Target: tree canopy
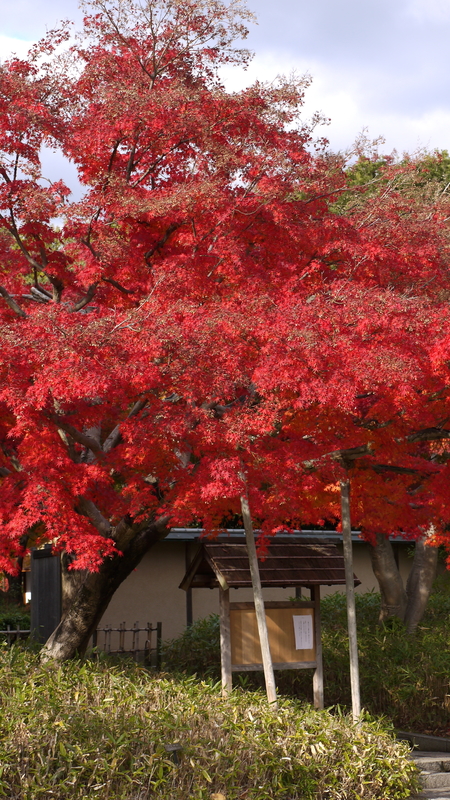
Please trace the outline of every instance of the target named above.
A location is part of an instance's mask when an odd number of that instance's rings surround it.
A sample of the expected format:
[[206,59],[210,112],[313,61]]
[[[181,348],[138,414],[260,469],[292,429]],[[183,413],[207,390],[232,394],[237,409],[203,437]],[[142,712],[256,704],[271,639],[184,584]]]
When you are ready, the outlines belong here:
[[[239,3],[214,0],[93,1],[87,5],[84,29],[74,43],[65,27],[49,33],[24,60],[14,58],[0,67],[0,252],[1,387],[0,392],[0,568],[7,572],[28,546],[49,540],[68,554],[71,566],[96,572],[122,554],[121,578],[170,525],[201,522],[210,530],[238,512],[243,479],[247,483],[252,512],[267,535],[280,527],[340,520],[335,484],[351,466],[354,521],[368,534],[403,530],[419,537],[432,523],[443,541],[450,514],[446,447],[448,408],[448,196],[439,159],[377,162],[348,171],[342,158],[313,143],[314,129],[300,118],[306,82],[283,79],[230,94],[221,86],[219,68],[225,63],[245,64],[249,53],[233,44],[244,37],[249,14]],[[40,151],[43,144],[59,150],[76,165],[85,195],[73,202],[63,181],[47,182],[41,172]],[[417,176],[427,168],[441,189],[430,191]]]

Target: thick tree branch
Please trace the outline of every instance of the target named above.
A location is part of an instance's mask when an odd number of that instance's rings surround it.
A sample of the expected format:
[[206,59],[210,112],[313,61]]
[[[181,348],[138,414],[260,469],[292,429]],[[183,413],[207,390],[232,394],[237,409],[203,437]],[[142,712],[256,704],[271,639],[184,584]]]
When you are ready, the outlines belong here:
[[[109,435],[106,439],[103,444],[103,452],[107,453],[116,446],[120,442],[121,436],[120,428],[120,424],[118,424]],[[136,415],[144,408],[148,401],[146,398],[144,398],[136,402],[126,418],[129,419]]]
[[[88,429],[84,431],[85,435],[86,435],[95,440],[101,449],[101,425],[99,425]],[[86,456],[83,460],[87,463],[93,463],[95,460],[95,453],[91,450],[87,451]]]
[[394,465],[382,464],[375,464],[370,466],[372,467],[373,471],[379,474],[388,473],[388,472],[398,474],[418,475],[423,473],[424,470],[419,470],[411,468],[407,468]]
[[86,295],[77,303],[69,310],[73,312],[77,312],[86,306],[92,299],[97,289],[98,283],[96,282],[91,284],[88,289]]
[[130,516],[125,515],[116,526],[111,529],[110,535],[118,547],[122,552],[126,551],[131,542],[137,541],[141,536],[145,537],[150,526],[154,535],[155,531],[161,540],[168,534],[169,516],[165,515],[154,521],[145,520],[137,524],[133,524],[133,520]]
[[134,290],[130,290],[123,287],[120,283],[115,280],[111,278],[108,278],[102,277],[102,281],[103,281],[110,284],[116,288],[122,293],[127,295],[132,294]]
[[79,454],[76,453],[73,441],[71,437],[69,438],[67,434],[60,428],[58,428],[58,433],[61,439],[67,448],[68,454],[71,459],[74,463],[79,463],[80,459]]
[[10,223],[5,222],[9,231],[12,235],[22,253],[30,264],[32,266],[41,272],[44,266],[38,262],[29,252],[25,246],[23,242],[16,224],[14,213],[11,207],[10,209]]
[[133,519],[126,514],[112,530],[111,537],[117,545],[119,549],[123,552],[126,550],[130,542],[134,539],[136,532],[133,527]]
[[56,415],[52,415],[50,417],[57,427],[69,435],[75,441],[100,456],[104,452],[100,444],[96,440],[96,439],[89,435],[79,431],[69,423],[65,422],[62,418]]
[[108,174],[110,174],[112,170],[113,163],[117,153],[119,147],[123,137],[120,137],[115,143],[113,147],[109,161],[107,170]]
[[40,250],[42,262],[41,264],[33,257],[24,243],[17,227],[13,210],[10,207],[10,222],[8,223],[6,219],[2,218],[8,230],[15,240],[17,245],[28,262],[33,268],[34,272],[43,272],[53,287],[53,300],[59,304],[61,297],[64,286],[61,280],[53,276],[46,271],[48,260],[44,247],[40,246]]
[[34,269],[33,267],[34,286],[40,293],[46,297],[51,300],[53,295],[44,287],[40,285],[39,286],[38,276],[38,272],[35,267]]
[[133,143],[129,157],[126,170],[126,181],[129,182],[131,175],[132,172],[135,166],[134,158],[135,158],[136,149],[136,145],[134,144]]
[[41,302],[48,303],[51,298],[47,295],[49,294],[43,292],[39,289],[31,285],[30,290],[30,291],[34,298]]
[[55,303],[59,303],[61,300],[62,293],[64,289],[64,285],[60,279],[56,278],[44,270],[42,270],[45,275],[51,284],[53,290],[52,294],[52,298]]
[[[3,445],[1,447],[2,451],[6,457],[10,462],[14,468],[15,472],[22,472],[23,468],[17,456],[14,452],[9,450]],[[7,469],[9,468],[4,468]]]
[[412,442],[431,441],[437,441],[450,438],[450,431],[442,428],[434,427],[424,429],[420,430],[408,436],[408,441]]
[[149,250],[144,254],[145,261],[149,261],[152,256],[163,247],[173,232],[177,230],[181,225],[181,223],[171,223],[167,229],[165,233],[157,243]]
[[23,318],[27,318],[27,315],[19,305],[3,286],[0,285],[0,294],[5,300],[7,304],[11,309],[13,311],[19,316]]
[[[322,461],[327,458],[331,459],[338,462],[348,470],[356,460],[373,454],[373,448],[370,442],[368,444],[346,449],[338,450],[327,453],[318,459],[314,459],[304,462],[303,466],[307,469],[313,469]],[[432,441],[438,441],[450,438],[450,430],[436,427],[432,427],[411,433],[405,440],[410,443]],[[423,473],[425,471],[393,465],[379,464],[371,464],[370,468],[379,473],[388,472],[394,472],[400,474],[408,474],[415,475]]]
[[140,542],[148,538],[149,531],[151,528],[152,544],[165,538],[170,530],[170,515],[164,515],[150,523],[147,520],[134,527],[136,532],[134,541],[139,545]]
[[113,528],[107,519],[103,516],[98,508],[92,501],[82,497],[78,497],[76,505],[76,510],[83,515],[88,517],[91,522],[101,535],[109,538],[112,536]]
[[371,454],[372,448],[370,444],[335,451],[328,453],[326,456],[335,460],[341,462],[346,466],[348,462],[352,462],[360,458]]

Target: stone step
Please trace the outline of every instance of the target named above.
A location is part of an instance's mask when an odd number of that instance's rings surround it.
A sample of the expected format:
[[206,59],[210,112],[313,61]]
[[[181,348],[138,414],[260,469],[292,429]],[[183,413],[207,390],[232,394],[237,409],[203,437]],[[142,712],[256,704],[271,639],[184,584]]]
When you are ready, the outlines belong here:
[[430,752],[416,751],[411,753],[411,757],[414,761],[419,769],[428,772],[450,772],[450,754],[438,752]]
[[450,800],[450,757],[448,752],[426,751],[416,751],[411,752],[411,757],[420,771],[420,782],[422,787],[421,791],[413,800]]
[[425,789],[450,789],[450,773],[444,772],[435,772],[421,771],[420,778],[421,785]]

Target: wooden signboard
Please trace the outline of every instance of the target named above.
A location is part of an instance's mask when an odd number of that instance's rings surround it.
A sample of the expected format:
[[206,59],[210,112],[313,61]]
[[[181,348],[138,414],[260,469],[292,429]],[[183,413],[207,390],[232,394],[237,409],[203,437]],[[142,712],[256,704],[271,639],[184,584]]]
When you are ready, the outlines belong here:
[[[276,690],[273,669],[313,669],[313,693],[315,706],[322,709],[324,704],[322,654],[320,623],[320,585],[343,585],[346,581],[346,570],[343,558],[333,543],[319,539],[293,540],[291,536],[275,540],[265,561],[258,564],[259,578],[255,583],[254,554],[250,560],[247,529],[252,530],[248,506],[245,513],[247,519],[246,540],[206,542],[201,545],[180,586],[188,591],[192,588],[219,588],[221,665],[222,689],[224,693],[232,692],[232,671],[264,670],[269,702],[276,702]],[[298,601],[262,602],[258,580],[262,588],[309,589],[311,601]],[[258,605],[258,628],[253,603],[230,603],[230,589],[252,588]],[[258,630],[263,640],[264,666],[262,656]],[[353,581],[356,585],[360,582],[353,575]]]
[[[286,669],[316,667],[314,604],[289,604],[282,602],[265,603],[266,618],[271,655],[274,669]],[[232,670],[262,670],[262,659],[256,617],[253,603],[230,603],[230,626]]]
[[[282,601],[265,603],[265,611],[269,637],[269,643],[274,669],[299,669],[314,668],[313,679],[314,706],[318,708],[324,708],[322,652],[320,624],[320,592],[317,586],[311,590],[311,601],[294,602]],[[232,690],[232,671],[259,671],[263,668],[254,603],[229,603],[229,590],[220,590],[220,628],[222,685],[224,694]]]

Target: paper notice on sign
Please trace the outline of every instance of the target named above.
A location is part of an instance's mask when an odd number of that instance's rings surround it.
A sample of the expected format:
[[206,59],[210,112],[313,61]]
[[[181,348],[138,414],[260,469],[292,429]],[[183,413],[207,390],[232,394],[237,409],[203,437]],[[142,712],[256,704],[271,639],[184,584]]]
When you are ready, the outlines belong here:
[[295,639],[295,646],[296,650],[309,650],[313,648],[313,634],[312,615],[294,615],[293,619]]

